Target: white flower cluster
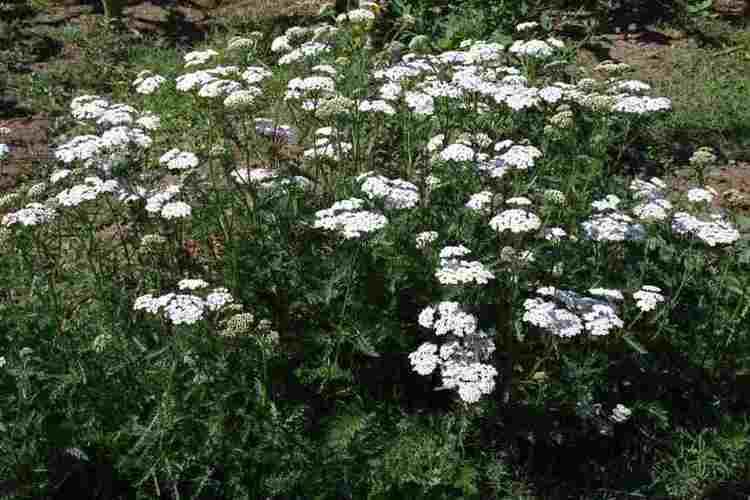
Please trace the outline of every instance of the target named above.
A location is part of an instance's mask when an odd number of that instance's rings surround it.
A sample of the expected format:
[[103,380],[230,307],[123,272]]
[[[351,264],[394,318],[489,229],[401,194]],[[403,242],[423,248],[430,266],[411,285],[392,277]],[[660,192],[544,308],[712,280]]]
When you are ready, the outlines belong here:
[[145,70],[138,73],[136,79],[132,82],[132,86],[135,87],[135,91],[140,94],[147,95],[153,94],[161,85],[167,81],[163,76],[154,74],[150,70]]
[[625,96],[618,99],[616,103],[612,107],[612,111],[633,114],[643,114],[663,111],[667,111],[671,109],[671,103],[670,99],[663,97],[654,98],[646,96]]
[[371,10],[359,8],[351,10],[345,13],[340,14],[336,19],[337,23],[341,24],[347,22],[356,25],[368,25],[374,22],[376,16]]
[[659,303],[664,302],[665,299],[660,288],[648,285],[643,285],[639,291],[633,293],[633,298],[636,299],[636,305],[641,311],[646,312],[654,310]]
[[617,210],[618,207],[622,201],[618,196],[611,194],[605,196],[605,198],[592,202],[591,205],[595,210],[600,212],[613,211]]
[[486,190],[471,195],[469,201],[465,205],[465,207],[477,212],[484,214],[486,214],[490,212],[494,195],[491,191]]
[[520,32],[529,31],[534,29],[539,26],[539,22],[535,22],[531,21],[533,22],[523,22],[516,25],[516,32]]
[[359,103],[358,108],[359,112],[380,113],[391,116],[396,113],[395,109],[387,101],[380,99],[373,100],[364,100]]
[[185,68],[198,65],[202,65],[212,58],[218,55],[218,52],[212,49],[209,49],[201,51],[192,51],[184,55]]
[[508,149],[496,158],[500,161],[502,165],[520,170],[527,170],[535,166],[535,159],[542,157],[542,152],[536,147],[528,145],[513,144],[508,141],[504,141],[496,145],[496,151],[500,151],[507,148]]
[[674,214],[671,225],[672,229],[676,234],[693,236],[699,239],[711,247],[721,244],[731,244],[740,239],[740,232],[728,221],[722,219],[721,215],[714,214],[711,220],[706,221],[702,220],[695,216],[685,212],[679,212]]
[[242,90],[241,84],[233,80],[219,79],[213,79],[202,86],[198,92],[198,96],[206,98],[215,98],[228,96],[237,91]]
[[404,96],[405,97],[405,101],[408,107],[415,115],[424,117],[433,115],[435,110],[435,105],[434,98],[430,95],[426,93],[414,91],[407,91]]
[[335,91],[335,83],[332,78],[325,76],[313,76],[305,78],[294,78],[287,83],[287,91],[284,99],[288,100],[318,97],[316,98],[325,97],[331,94]]
[[245,89],[234,90],[226,96],[223,102],[226,107],[232,109],[244,109],[253,105],[258,97],[262,95],[262,90],[252,86]]
[[613,422],[618,423],[623,423],[629,419],[632,414],[632,410],[621,404],[617,404],[615,408],[612,411],[610,418]]
[[559,290],[553,287],[543,287],[537,290],[537,294],[552,299],[547,301],[541,298],[527,299],[524,303],[525,312],[523,316],[523,321],[538,327],[554,335],[561,337],[570,337],[577,336],[585,330],[596,336],[608,335],[612,330],[622,328],[625,323],[618,317],[613,301],[617,299],[617,290],[607,290],[602,294],[605,299],[583,296],[568,290]]
[[412,183],[399,179],[390,179],[372,172],[368,172],[357,177],[357,182],[362,182],[361,189],[370,199],[379,199],[383,200],[386,208],[391,209],[395,209],[414,208],[419,202],[419,191],[417,186]]
[[625,214],[615,211],[607,213],[595,214],[587,220],[582,223],[582,226],[586,239],[597,241],[614,241],[619,242],[629,240],[641,240],[645,238],[646,233],[644,228],[641,224],[634,222],[633,218]]
[[510,231],[515,234],[535,231],[541,227],[541,221],[534,213],[521,209],[509,209],[502,212],[491,219],[489,223],[491,228],[498,232]]
[[104,147],[103,143],[100,137],[93,135],[83,135],[75,137],[69,141],[57,147],[54,153],[55,158],[60,161],[67,164],[75,161],[92,162]]
[[175,81],[177,90],[183,92],[188,92],[201,87],[215,80],[217,78],[207,71],[201,70],[178,76]]
[[462,310],[458,302],[454,302],[445,301],[437,304],[437,306],[430,306],[423,309],[418,318],[419,324],[425,328],[435,330],[435,335],[440,336],[450,334],[457,337],[462,337],[475,333],[477,329],[477,319],[472,315]]
[[388,220],[384,215],[360,209],[364,204],[364,200],[356,198],[353,198],[336,202],[331,208],[322,210],[316,212],[315,217],[314,227],[329,230],[337,231],[347,239],[359,238],[365,234],[379,230],[387,225]]
[[477,330],[477,322],[474,316],[463,311],[457,302],[441,302],[434,307],[430,305],[419,314],[419,324],[425,328],[434,330],[437,335],[445,338],[445,343],[440,347],[432,343],[425,343],[408,356],[413,369],[421,375],[429,375],[439,367],[444,388],[456,390],[463,401],[470,404],[479,401],[483,395],[490,394],[494,389],[497,372],[493,366],[485,363],[496,349],[491,337],[485,333]]
[[57,202],[61,205],[67,207],[77,206],[85,201],[90,201],[95,199],[102,193],[113,193],[118,190],[118,185],[117,181],[113,180],[102,181],[99,177],[92,176],[85,178],[83,184],[76,185],[62,191],[56,196]]
[[106,99],[96,95],[84,95],[76,97],[72,100],[70,106],[72,116],[79,120],[85,120],[96,119],[109,108],[110,104]]
[[553,55],[556,50],[564,48],[564,44],[560,41],[552,38],[550,38],[545,41],[541,40],[528,40],[530,41],[517,40],[510,46],[508,50],[510,53],[522,56],[537,58],[547,58]]
[[460,257],[470,254],[470,250],[463,246],[457,247],[446,247],[441,250],[440,255],[440,267],[436,270],[435,275],[439,282],[444,285],[487,284],[494,276],[481,262],[465,260]]
[[[442,151],[439,156],[442,161],[465,162],[469,162],[474,160],[475,154],[474,150],[465,144],[457,143],[448,146]],[[432,140],[428,145],[428,149],[432,144]]]
[[619,74],[627,72],[631,70],[631,66],[625,63],[618,63],[611,60],[605,60],[595,66],[594,70],[614,75],[615,74]]
[[191,207],[187,203],[180,201],[172,201],[175,196],[180,193],[181,189],[180,185],[171,185],[162,190],[158,191],[152,194],[147,198],[145,209],[151,213],[160,214],[162,218],[169,220],[176,218],[185,218],[190,216],[192,211]]
[[330,52],[331,48],[328,44],[315,41],[311,41],[303,44],[299,47],[290,51],[279,59],[278,64],[283,65],[291,64],[303,60],[312,59],[322,54]]
[[303,157],[307,159],[328,159],[333,161],[337,161],[341,160],[342,156],[348,154],[352,149],[353,145],[340,139],[344,137],[328,127],[316,131],[317,137],[312,147],[304,151]]
[[615,93],[621,92],[640,93],[647,92],[651,90],[651,86],[642,81],[636,80],[625,80],[614,83],[610,88],[610,92]]
[[[137,298],[132,309],[136,311],[143,310],[151,314],[158,314],[162,311],[172,324],[176,325],[183,324],[194,324],[204,318],[205,311],[214,312],[221,310],[225,306],[232,303],[234,299],[226,288],[215,288],[205,296],[201,296],[185,293],[169,293],[155,297],[150,293]],[[192,291],[204,288],[209,285],[203,280],[184,279],[179,282],[179,289]]]
[[253,48],[256,43],[254,39],[236,36],[229,39],[227,45],[227,50],[229,51],[246,49]]
[[416,246],[418,249],[422,249],[426,248],[429,244],[433,242],[437,239],[439,235],[436,231],[424,231],[426,232],[421,232],[417,234],[415,238]]
[[159,163],[166,166],[169,170],[185,170],[196,167],[198,164],[198,159],[196,155],[190,152],[182,151],[176,148],[173,148],[162,155],[159,160]]
[[9,213],[3,216],[2,223],[3,226],[10,226],[16,224],[20,224],[24,226],[31,226],[40,225],[50,221],[57,216],[57,211],[40,203],[29,203],[25,208]]
[[703,188],[692,188],[688,190],[687,195],[688,200],[693,203],[711,203],[718,194],[714,188],[710,187]]

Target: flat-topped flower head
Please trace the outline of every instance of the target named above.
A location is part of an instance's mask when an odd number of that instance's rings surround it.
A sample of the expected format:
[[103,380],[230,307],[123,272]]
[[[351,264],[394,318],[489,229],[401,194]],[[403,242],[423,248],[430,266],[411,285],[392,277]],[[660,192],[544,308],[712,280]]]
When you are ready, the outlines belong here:
[[161,217],[167,220],[186,218],[190,216],[192,211],[191,206],[184,202],[179,201],[165,203],[160,210]]
[[196,167],[198,164],[198,159],[196,155],[190,152],[180,150],[176,148],[173,148],[162,155],[159,160],[159,163],[166,166],[170,170],[185,170]]
[[57,216],[57,212],[52,208],[46,206],[40,203],[35,202],[27,204],[25,208],[9,213],[3,216],[2,221],[2,226],[9,226],[17,224],[24,226],[34,226],[43,224],[52,220]]
[[720,214],[708,221],[702,220],[697,217],[685,212],[679,212],[674,214],[671,224],[672,230],[679,235],[688,235],[696,237],[711,247],[721,244],[732,244],[740,239],[740,233],[730,222],[722,219]]
[[646,235],[645,229],[641,224],[637,223],[628,215],[617,212],[609,212],[611,213],[596,214],[586,221],[582,223],[582,226],[586,239],[597,241],[614,241],[619,242],[629,240],[635,241],[644,239]]
[[315,215],[314,227],[323,229],[336,231],[347,239],[355,239],[383,228],[388,224],[388,220],[384,215],[369,211],[360,209],[364,204],[364,200],[356,198],[344,200],[336,202],[331,208],[317,211]]
[[490,221],[490,227],[496,231],[501,233],[507,231],[515,234],[535,231],[541,227],[541,221],[534,213],[521,209],[510,209],[502,212],[494,217]]
[[379,175],[365,174],[358,177],[357,181],[364,181],[361,186],[361,190],[367,195],[369,199],[382,199],[387,209],[402,209],[415,207],[419,202],[419,190],[417,186],[407,181],[400,179],[390,179]]
[[168,80],[160,75],[155,75],[150,73],[146,74],[142,73],[133,81],[132,85],[135,87],[135,91],[140,94],[147,95],[153,94],[157,90]]
[[687,195],[688,200],[693,203],[711,203],[717,195],[716,190],[711,187],[707,187],[703,188],[693,188],[688,190]]
[[463,311],[459,303],[451,301],[443,301],[434,306],[429,306],[420,313],[418,321],[420,325],[426,328],[434,330],[437,336],[441,336],[449,334],[459,337],[473,334],[477,328],[477,319],[472,315]]
[[185,62],[184,67],[189,67],[203,64],[207,62],[214,57],[218,55],[218,52],[212,49],[207,49],[200,51],[191,51],[184,55],[184,60]]
[[431,243],[437,239],[439,235],[436,231],[426,231],[417,234],[415,238],[416,247],[419,249],[423,249],[427,247]]
[[489,213],[494,195],[491,191],[480,191],[482,192],[472,194],[469,200],[465,205],[465,207],[477,212],[482,213]]
[[643,285],[641,289],[633,294],[633,298],[636,299],[636,305],[641,311],[646,312],[654,310],[658,304],[665,301],[665,299],[660,288],[648,285]]

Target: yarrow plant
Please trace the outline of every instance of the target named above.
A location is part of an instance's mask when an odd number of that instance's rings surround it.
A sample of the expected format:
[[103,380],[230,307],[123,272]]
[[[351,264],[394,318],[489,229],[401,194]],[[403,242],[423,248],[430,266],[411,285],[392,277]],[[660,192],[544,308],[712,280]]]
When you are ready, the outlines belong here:
[[[512,30],[516,39],[452,41],[450,50],[437,51],[431,36],[411,37],[423,19],[402,17],[388,34],[399,5],[381,2],[336,14],[324,10],[315,25],[289,28],[276,38],[245,34],[186,53],[176,71],[158,65],[112,86],[112,97],[82,94],[70,103],[65,136],[53,141],[53,157],[1,196],[0,261],[9,283],[0,295],[5,330],[3,380],[12,380],[1,406],[19,414],[2,435],[4,449],[24,451],[50,441],[27,424],[49,406],[83,423],[70,431],[76,443],[114,443],[123,469],[161,487],[163,474],[173,485],[217,483],[210,471],[219,464],[241,480],[221,485],[235,498],[512,496],[524,495],[502,490],[523,423],[505,424],[515,410],[555,416],[550,436],[532,436],[560,444],[596,429],[606,449],[616,428],[618,444],[611,449],[641,450],[628,440],[648,436],[648,446],[657,446],[669,432],[659,421],[681,423],[660,396],[681,391],[653,389],[660,399],[644,401],[633,379],[662,382],[664,346],[674,346],[709,378],[727,365],[740,374],[748,359],[745,242],[742,222],[720,206],[728,195],[702,177],[719,151],[698,149],[689,162],[695,173],[683,191],[670,178],[641,177],[625,171],[625,149],[649,140],[643,131],[672,109],[669,98],[655,96],[649,84],[625,77],[628,67],[603,62],[585,79],[572,70],[572,48],[545,32],[547,23],[528,20]],[[490,451],[481,433],[503,427],[503,435]],[[84,416],[111,404],[118,418]],[[711,409],[731,407],[720,390]],[[326,478],[334,471],[346,480],[331,486]],[[352,464],[367,463],[372,474],[362,474]],[[92,404],[90,393],[112,395]],[[320,420],[313,407],[332,410]],[[33,458],[34,470],[43,470],[43,459]],[[0,145],[0,162],[11,150]]]

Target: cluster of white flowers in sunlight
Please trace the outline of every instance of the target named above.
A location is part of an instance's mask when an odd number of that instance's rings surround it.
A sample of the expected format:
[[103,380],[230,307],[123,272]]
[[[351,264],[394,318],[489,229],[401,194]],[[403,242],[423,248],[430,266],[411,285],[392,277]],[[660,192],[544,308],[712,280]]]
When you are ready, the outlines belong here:
[[163,76],[154,74],[150,70],[145,70],[138,73],[136,79],[132,82],[132,86],[135,87],[135,91],[140,94],[147,95],[153,94],[163,84],[168,80]]
[[537,290],[537,294],[544,298],[535,298],[527,299],[524,303],[524,310],[523,321],[539,328],[558,337],[574,337],[587,330],[591,335],[600,336],[608,335],[613,330],[623,328],[624,322],[619,318],[614,302],[623,295],[618,290],[604,289],[592,289],[591,294],[602,298],[597,298],[581,295],[569,290],[561,290],[554,287],[542,287]]
[[299,47],[290,51],[279,59],[278,64],[283,65],[291,64],[299,61],[313,59],[322,54],[330,52],[331,50],[330,46],[327,44],[315,41],[311,41],[303,44]]
[[654,310],[659,303],[664,302],[665,299],[660,288],[648,285],[643,285],[639,291],[633,293],[633,298],[636,299],[636,305],[641,311],[646,312]]
[[663,97],[654,98],[647,96],[622,96],[612,107],[612,111],[633,114],[642,114],[666,111],[672,108],[670,99]]
[[102,179],[93,176],[85,178],[82,184],[75,185],[70,188],[64,190],[57,194],[56,199],[60,205],[68,207],[77,206],[85,201],[90,201],[95,199],[102,193],[115,193],[118,189],[118,183],[114,180],[103,181]]
[[162,207],[160,213],[162,217],[167,220],[186,218],[191,215],[192,209],[190,205],[182,201],[166,202]]
[[381,99],[374,99],[372,100],[364,100],[359,103],[358,108],[359,112],[372,113],[380,113],[391,116],[395,114],[396,112],[392,105],[386,101]]
[[166,166],[169,170],[185,170],[196,167],[198,164],[198,159],[196,155],[190,152],[185,151],[181,151],[177,148],[173,148],[162,155],[159,159],[159,163]]
[[375,14],[370,10],[360,8],[351,10],[345,13],[340,14],[336,19],[337,23],[341,24],[347,22],[352,24],[363,25],[371,24],[376,18]]
[[490,212],[494,195],[491,191],[485,190],[471,195],[469,201],[465,205],[465,207],[477,212],[484,214],[486,214]]
[[227,50],[230,51],[254,48],[256,41],[250,38],[236,36],[229,39],[227,43]]
[[382,199],[387,209],[395,209],[414,208],[419,202],[419,191],[417,186],[410,182],[399,179],[392,179],[370,172],[358,176],[356,180],[361,183],[361,191],[367,195],[369,199]]
[[688,200],[693,203],[711,203],[718,194],[714,188],[710,187],[703,188],[692,188],[688,190],[687,195]]
[[173,200],[181,191],[181,185],[172,184],[162,189],[147,194],[145,208],[147,212],[154,214],[158,214],[163,218],[167,220],[186,218],[190,216],[192,212],[192,207],[183,201]]
[[304,78],[294,78],[287,83],[287,91],[285,95],[285,100],[293,100],[305,98],[319,98],[326,97],[335,91],[335,83],[332,78],[325,76],[313,76]]
[[539,22],[530,21],[532,22],[523,22],[516,25],[516,32],[520,32],[529,31],[534,29],[539,26]]
[[553,56],[557,50],[564,48],[564,44],[560,41],[552,38],[550,38],[545,41],[541,40],[531,40],[525,41],[521,40],[517,40],[507,49],[511,53],[519,56],[523,56],[535,58],[547,58]]
[[509,209],[502,212],[491,219],[489,223],[491,228],[498,232],[509,231],[514,234],[523,233],[534,231],[541,227],[541,220],[533,213],[523,209]]
[[[473,161],[475,156],[474,150],[470,147],[459,143],[448,145],[443,151],[440,152],[440,159],[444,161],[463,162]],[[432,145],[428,144],[428,148]]]
[[257,98],[262,95],[262,90],[256,87],[249,87],[244,89],[234,90],[227,95],[223,102],[226,107],[232,109],[245,109],[255,104]]
[[618,405],[613,409],[609,419],[616,423],[623,423],[628,420],[629,420],[632,414],[632,410],[621,404],[616,404]]
[[360,209],[364,206],[364,200],[356,198],[342,200],[337,202],[328,209],[320,210],[315,213],[315,218],[314,227],[339,232],[345,239],[355,239],[378,230],[384,227],[388,224],[388,220],[384,215],[374,212]]
[[184,60],[185,62],[184,66],[185,68],[193,66],[200,65],[204,64],[214,57],[218,56],[218,52],[212,49],[206,49],[208,50],[196,51],[192,51],[184,55]]
[[56,217],[57,213],[55,209],[46,206],[40,203],[34,202],[27,205],[23,208],[15,212],[8,213],[2,217],[2,226],[10,226],[16,224],[20,224],[24,226],[34,226],[43,224],[50,221]]
[[419,249],[423,249],[427,247],[431,243],[435,241],[439,236],[436,231],[425,231],[417,234],[415,238],[416,247]]
[[[196,295],[188,293],[169,293],[158,296],[147,294],[135,299],[133,310],[138,311],[142,310],[151,314],[158,314],[162,312],[173,325],[186,324],[194,324],[203,319],[206,311],[213,312],[219,311],[227,305],[233,303],[234,299],[226,288],[215,288],[210,292],[204,295]],[[208,283],[199,279],[182,279],[178,285],[179,289],[193,291],[206,288]]]
[[516,169],[523,170],[527,170],[535,166],[535,159],[542,157],[542,152],[536,147],[529,145],[512,144],[510,141],[504,141],[496,144],[495,151],[504,151],[496,157],[502,165]]
[[442,346],[432,343],[424,343],[415,351],[409,355],[413,370],[422,375],[429,375],[439,368],[444,389],[455,389],[463,401],[470,404],[478,402],[483,395],[489,394],[494,390],[497,371],[493,366],[484,362],[490,359],[495,349],[494,341],[488,334],[477,329],[477,321],[474,316],[462,310],[457,302],[444,301],[426,308],[420,313],[418,321],[421,326],[434,331],[435,335],[444,339]]
[[688,235],[696,237],[711,247],[722,244],[730,244],[734,243],[740,239],[740,232],[733,226],[731,222],[724,220],[720,214],[712,214],[710,220],[702,220],[695,216],[685,212],[676,212],[673,217],[671,227],[675,234],[682,235]]
[[479,285],[486,284],[494,277],[493,273],[487,269],[480,261],[471,261],[460,258],[470,253],[469,249],[463,246],[457,247],[446,247],[441,250],[440,255],[440,267],[436,270],[435,275],[439,282],[444,285],[463,285],[475,283]]

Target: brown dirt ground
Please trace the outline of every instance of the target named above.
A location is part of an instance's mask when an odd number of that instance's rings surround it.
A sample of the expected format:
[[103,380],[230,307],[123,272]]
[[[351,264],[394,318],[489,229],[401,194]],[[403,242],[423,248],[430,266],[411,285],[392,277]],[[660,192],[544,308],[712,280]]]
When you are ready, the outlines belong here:
[[[633,78],[640,79],[649,82],[663,81],[671,78],[675,67],[675,50],[695,48],[697,44],[683,33],[675,30],[657,31],[653,29],[639,32],[626,34],[613,34],[607,36],[611,44],[608,50],[596,53],[586,49],[579,51],[578,62],[582,66],[591,68],[604,59],[628,63],[634,70]],[[707,184],[715,189],[721,195],[721,199],[716,201],[717,205],[728,207],[744,215],[750,215],[750,163],[742,162],[733,162],[719,166],[710,172],[707,179]],[[678,171],[674,184],[675,189],[686,189],[690,186],[687,180],[687,173]]]

